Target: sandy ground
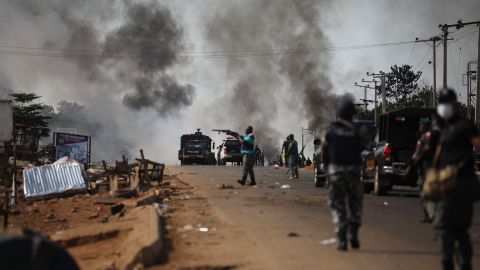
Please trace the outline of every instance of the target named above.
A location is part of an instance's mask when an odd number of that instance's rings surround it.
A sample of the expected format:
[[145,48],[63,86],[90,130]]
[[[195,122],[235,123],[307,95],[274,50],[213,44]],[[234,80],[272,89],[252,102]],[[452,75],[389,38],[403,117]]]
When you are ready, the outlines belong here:
[[[175,189],[171,197],[163,203],[171,210],[166,217],[171,249],[166,264],[151,269],[418,269],[440,269],[440,261],[438,248],[431,225],[420,223],[421,215],[418,196],[414,190],[398,190],[384,197],[377,197],[369,194],[364,197],[364,225],[361,231],[362,248],[358,251],[338,252],[333,239],[334,235],[330,212],[327,203],[327,190],[323,188],[315,188],[312,181],[313,173],[305,170],[301,171],[301,179],[296,181],[288,180],[284,169],[256,168],[258,187],[242,187],[235,183],[241,172],[241,168],[226,166],[179,166],[167,168],[168,173],[177,176],[170,182]],[[479,218],[480,208],[476,207],[476,217],[471,232],[475,248],[474,266],[480,266],[480,223]],[[209,232],[202,232],[199,228],[207,228]],[[289,184],[289,189],[280,187]]]

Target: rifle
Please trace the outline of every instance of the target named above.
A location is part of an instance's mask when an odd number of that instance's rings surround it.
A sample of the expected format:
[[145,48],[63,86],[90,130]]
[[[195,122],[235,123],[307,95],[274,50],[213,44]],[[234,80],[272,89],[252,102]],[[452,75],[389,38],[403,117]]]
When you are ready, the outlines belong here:
[[239,135],[239,133],[229,130],[225,129],[213,129],[211,130],[219,133],[226,133],[228,135],[235,136],[233,137],[238,137]]

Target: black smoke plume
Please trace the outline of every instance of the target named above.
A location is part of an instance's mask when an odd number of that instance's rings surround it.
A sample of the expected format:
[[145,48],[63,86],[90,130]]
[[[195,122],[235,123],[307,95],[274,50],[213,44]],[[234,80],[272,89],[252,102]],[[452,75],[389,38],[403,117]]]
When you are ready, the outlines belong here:
[[[244,51],[249,49],[260,53],[250,57],[229,57],[226,66],[230,80],[237,81],[232,85],[230,98],[227,107],[231,107],[233,111],[229,116],[232,122],[255,125],[259,144],[266,149],[267,156],[271,157],[278,153],[281,141],[290,133],[295,133],[299,123],[307,120],[310,128],[320,129],[324,127],[331,114],[327,113],[333,108],[332,85],[328,75],[331,57],[328,53],[275,53],[281,51],[298,50],[308,48],[328,47],[330,43],[322,28],[321,8],[327,6],[329,1],[289,1],[285,0],[275,1],[263,0],[231,5],[220,10],[209,23],[206,35],[216,49],[224,51]],[[294,114],[298,119],[289,126],[277,127],[275,121]]]

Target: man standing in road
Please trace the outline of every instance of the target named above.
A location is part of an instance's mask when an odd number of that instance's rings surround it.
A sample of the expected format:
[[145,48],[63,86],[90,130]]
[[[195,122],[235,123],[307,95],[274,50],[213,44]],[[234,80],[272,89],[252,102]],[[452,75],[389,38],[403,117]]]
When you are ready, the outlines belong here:
[[249,126],[246,130],[245,136],[237,135],[237,139],[241,142],[241,153],[243,157],[243,174],[242,178],[243,179],[236,181],[242,185],[245,185],[247,177],[247,175],[250,175],[250,181],[249,185],[253,186],[256,185],[254,174],[253,167],[255,163],[255,137],[253,133],[253,127]]
[[360,177],[362,142],[360,135],[352,122],[356,110],[353,101],[347,97],[341,97],[336,104],[336,112],[337,120],[330,125],[325,136],[325,142],[322,147],[322,159],[327,167],[330,179],[329,204],[331,208],[334,221],[339,242],[337,249],[341,251],[347,251],[347,232],[350,231],[350,241],[352,249],[358,249],[360,245],[358,234],[359,229],[361,225],[363,192],[363,188]]
[[473,147],[480,149],[480,135],[478,129],[469,121],[460,116],[455,109],[457,101],[456,93],[450,89],[443,89],[439,93],[437,112],[440,117],[439,123],[442,129],[440,140],[435,153],[433,166],[441,173],[447,171],[457,172],[452,175],[455,184],[451,190],[447,191],[437,199],[433,223],[441,242],[442,264],[444,270],[454,269],[453,257],[456,244],[457,244],[460,257],[460,269],[465,270],[473,269],[471,263],[473,251],[468,231],[471,225],[473,216],[473,204],[478,196],[478,181],[475,176],[474,169]]
[[298,143],[294,140],[294,136],[295,135],[291,134],[288,137],[288,143],[286,151],[289,170],[290,170],[291,176],[289,179],[298,179],[299,175],[298,174],[298,162],[299,158],[298,147]]

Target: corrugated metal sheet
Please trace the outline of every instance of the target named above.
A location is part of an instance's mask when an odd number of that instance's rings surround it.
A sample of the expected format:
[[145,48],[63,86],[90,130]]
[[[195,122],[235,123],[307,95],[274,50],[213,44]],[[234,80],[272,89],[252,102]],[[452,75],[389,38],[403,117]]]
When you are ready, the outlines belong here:
[[50,165],[39,167],[33,167],[25,168],[23,173],[24,177],[24,189],[25,197],[48,195],[48,194],[59,193],[73,189],[86,189],[86,186],[83,174],[83,165],[76,162],[66,162],[64,160],[61,162],[57,162]]

